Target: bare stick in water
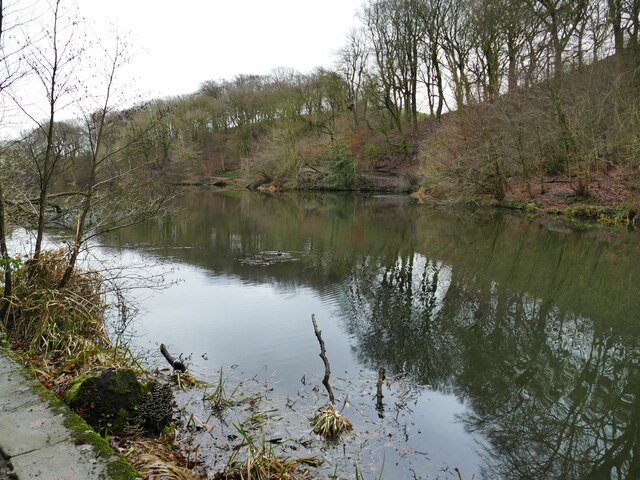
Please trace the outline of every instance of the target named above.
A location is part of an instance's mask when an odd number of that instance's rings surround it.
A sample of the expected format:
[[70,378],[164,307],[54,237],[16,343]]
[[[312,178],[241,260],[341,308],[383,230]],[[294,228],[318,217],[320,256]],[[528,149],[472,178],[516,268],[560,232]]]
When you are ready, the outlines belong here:
[[176,370],[184,373],[187,369],[183,362],[174,358],[168,351],[165,345],[161,343],[160,350],[162,354],[170,365]]
[[328,393],[331,404],[335,404],[335,400],[333,392],[329,382],[330,373],[331,373],[329,362],[326,355],[326,351],[324,342],[321,336],[321,331],[318,329],[314,314],[312,314],[312,320],[314,331],[320,345],[320,350],[321,350],[319,355],[324,362],[325,372],[322,382],[326,389]]
[[385,367],[380,367],[378,374],[377,384],[376,401],[376,409],[382,418],[384,414],[384,405],[382,401],[383,397],[382,390],[383,383],[385,379]]

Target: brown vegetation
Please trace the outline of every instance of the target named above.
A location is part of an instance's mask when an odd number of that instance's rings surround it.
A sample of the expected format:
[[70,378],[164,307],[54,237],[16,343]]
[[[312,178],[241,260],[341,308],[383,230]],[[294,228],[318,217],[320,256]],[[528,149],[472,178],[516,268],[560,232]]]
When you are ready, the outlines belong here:
[[637,81],[637,65],[627,57],[614,56],[594,64],[500,98],[444,116],[435,134],[423,140],[421,147],[425,193],[437,199],[457,194],[460,199],[482,198],[503,201],[533,202],[543,208],[559,208],[579,202],[590,202],[605,206],[625,205],[636,212],[640,204],[637,190],[640,180],[640,150],[638,146],[638,123],[640,119],[640,85]]

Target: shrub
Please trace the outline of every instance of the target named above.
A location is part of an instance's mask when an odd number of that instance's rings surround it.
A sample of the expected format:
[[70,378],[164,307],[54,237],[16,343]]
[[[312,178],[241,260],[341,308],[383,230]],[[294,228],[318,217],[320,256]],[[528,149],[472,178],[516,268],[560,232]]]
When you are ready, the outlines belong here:
[[359,180],[353,156],[348,151],[343,142],[336,142],[327,149],[321,157],[327,166],[329,174],[326,179],[327,185],[333,188],[351,188],[357,185]]

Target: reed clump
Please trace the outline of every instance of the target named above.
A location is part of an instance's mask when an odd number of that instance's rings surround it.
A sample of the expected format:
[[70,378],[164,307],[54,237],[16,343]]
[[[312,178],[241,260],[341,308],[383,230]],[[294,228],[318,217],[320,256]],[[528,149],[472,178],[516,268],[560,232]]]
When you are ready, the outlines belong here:
[[203,465],[198,457],[197,451],[191,455],[186,451],[186,447],[175,434],[161,434],[158,438],[146,438],[138,435],[125,437],[110,437],[109,442],[113,449],[126,457],[129,461],[144,478],[170,480],[198,480],[207,476],[199,469]]
[[63,250],[44,251],[38,261],[30,261],[15,272],[13,296],[9,313],[11,319],[7,333],[16,340],[25,344],[30,348],[41,350],[47,353],[59,352],[71,354],[86,350],[87,342],[102,346],[109,345],[108,335],[104,327],[105,306],[101,296],[102,280],[96,272],[75,272],[66,287],[62,289],[56,288],[67,266]]
[[350,432],[353,427],[349,419],[336,410],[332,404],[330,403],[318,410],[312,421],[312,431],[326,439],[333,440],[337,439],[341,434]]
[[263,445],[257,446],[252,443],[247,447],[246,456],[243,462],[235,465],[228,471],[218,475],[216,478],[227,480],[244,480],[248,479],[257,480],[300,480],[308,478],[308,471],[304,470],[300,471],[298,463],[293,459],[282,457],[275,454],[272,449]]
[[190,470],[175,464],[172,461],[163,459],[155,454],[141,454],[133,464],[144,478],[156,479],[155,478],[170,480],[199,480],[199,476],[197,476]]

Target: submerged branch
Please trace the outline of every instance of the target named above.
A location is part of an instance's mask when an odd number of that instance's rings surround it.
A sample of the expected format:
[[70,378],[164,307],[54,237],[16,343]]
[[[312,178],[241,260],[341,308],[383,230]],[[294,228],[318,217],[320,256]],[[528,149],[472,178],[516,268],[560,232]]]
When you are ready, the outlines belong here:
[[386,377],[385,374],[385,368],[380,366],[378,373],[377,383],[376,390],[376,409],[381,419],[384,415],[384,405],[382,400],[384,396],[382,390],[383,383]]
[[170,365],[176,370],[184,373],[187,369],[184,363],[178,359],[177,361],[168,351],[165,345],[161,343],[160,347],[160,351]]

